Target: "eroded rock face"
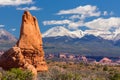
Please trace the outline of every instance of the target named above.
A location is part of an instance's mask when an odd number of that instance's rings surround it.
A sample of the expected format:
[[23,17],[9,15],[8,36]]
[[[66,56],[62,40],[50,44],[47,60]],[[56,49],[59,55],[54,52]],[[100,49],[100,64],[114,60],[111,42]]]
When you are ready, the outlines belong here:
[[37,49],[41,51],[43,54],[43,49],[41,49],[42,47],[42,35],[41,35],[37,20],[37,19],[30,14],[30,12],[26,11],[25,11],[22,18],[22,23],[20,33],[20,37],[17,43],[17,46],[21,48],[22,50],[22,48],[27,49]]
[[2,69],[18,68],[23,68],[23,69],[25,68],[31,70],[35,75],[37,71],[47,71],[48,69],[48,68],[45,61],[44,57],[44,53],[42,45],[42,37],[38,24],[37,19],[31,15],[29,11],[25,11],[23,15],[22,20],[20,35],[19,39],[14,47],[5,52],[0,58],[0,66],[4,68]]
[[14,47],[10,49],[3,54],[0,58],[0,66],[4,68],[5,69],[13,68],[14,66],[14,68],[21,67],[23,66],[25,62],[24,57],[21,52],[21,49],[18,47]]

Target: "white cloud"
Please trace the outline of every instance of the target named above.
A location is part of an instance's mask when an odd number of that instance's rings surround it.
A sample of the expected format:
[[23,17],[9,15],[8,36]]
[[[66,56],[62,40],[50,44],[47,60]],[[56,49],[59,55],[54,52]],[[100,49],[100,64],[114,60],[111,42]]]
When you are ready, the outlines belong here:
[[0,28],[2,28],[6,25],[0,25]]
[[109,12],[105,11],[103,13],[104,16],[108,15],[108,13]]
[[17,5],[25,4],[29,4],[33,2],[32,0],[0,0],[0,5],[2,6],[11,5],[15,6],[14,5],[16,6]]
[[52,20],[50,21],[43,21],[43,24],[46,25],[60,25],[72,23],[71,22],[70,20]]
[[92,21],[84,23],[86,24],[84,25],[90,28],[90,29],[103,30],[107,30],[107,31],[112,28],[115,27],[115,28],[119,28],[120,26],[120,18],[118,17],[112,17],[107,19],[99,18]]
[[11,31],[16,31],[16,28],[12,28]]
[[66,27],[68,27],[70,29],[78,29],[78,27],[83,25],[83,21],[73,22],[75,21],[67,20],[52,20],[50,21],[43,21],[43,24],[46,25],[62,25],[62,26],[66,25]]
[[21,8],[17,8],[17,10],[38,10],[42,9],[35,6],[30,6],[32,7],[27,7]]
[[66,25],[66,27],[68,27],[70,29],[79,29],[77,28],[85,26],[91,29],[92,30],[104,31],[108,31],[112,29],[112,28],[116,29],[120,27],[120,18],[118,17],[111,17],[106,19],[102,18],[95,19],[93,20],[88,22],[80,21],[75,22],[70,20],[65,19],[67,20],[58,20],[44,21],[43,24],[46,25]]
[[[65,20],[58,20],[44,21],[43,24],[46,25],[64,25],[70,29],[78,29],[79,27],[83,27],[85,26],[91,29],[91,30],[95,30],[101,32],[102,35],[105,31],[112,32],[109,30],[112,30],[112,28],[118,29],[116,28],[120,27],[120,18],[118,17],[112,17],[105,19],[100,17],[104,15],[105,16],[109,16],[115,14],[111,11],[109,14],[108,11],[99,11],[97,7],[95,6],[90,5],[86,5],[84,6],[80,6],[72,9],[66,10],[61,10],[56,14],[59,15],[63,15],[61,16],[67,15],[70,17],[66,19],[63,17]],[[94,20],[88,22],[87,21],[86,23],[85,18],[92,17],[93,17],[93,16],[97,18],[98,19],[93,18],[95,19],[91,18],[92,19]]]
[[76,8],[67,10],[62,10],[57,13],[57,15],[70,14],[74,14],[79,15],[83,18],[95,16],[97,17],[101,15],[101,12],[97,10],[99,9],[95,6],[90,5],[86,5],[84,6],[80,6]]
[[105,16],[109,15],[110,16],[114,15],[114,12],[112,11],[108,13],[107,11],[104,11],[103,14]]
[[71,15],[73,16],[70,17],[68,18],[73,20],[76,19],[81,19],[81,16],[79,15]]
[[77,22],[72,21],[68,24],[68,28],[73,29],[79,29],[77,28],[85,26],[91,29],[92,30],[105,31],[109,31],[113,29],[115,29],[115,30],[119,28],[120,28],[120,17],[111,17],[106,19],[102,18],[98,18],[88,22],[81,21],[77,21]]
[[71,29],[75,29],[75,30],[84,25],[84,22],[83,21],[80,21],[76,22],[72,22],[68,24],[68,28]]

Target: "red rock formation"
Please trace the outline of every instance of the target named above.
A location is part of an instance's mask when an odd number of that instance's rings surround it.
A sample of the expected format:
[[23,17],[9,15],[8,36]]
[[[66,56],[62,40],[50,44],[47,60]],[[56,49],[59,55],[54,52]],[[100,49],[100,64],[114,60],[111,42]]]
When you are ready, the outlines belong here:
[[18,41],[15,46],[15,47],[12,48],[5,52],[0,58],[0,66],[4,68],[2,69],[18,68],[23,68],[23,69],[25,68],[31,70],[35,75],[37,71],[47,71],[48,69],[48,68],[45,61],[44,57],[44,53],[42,45],[42,38],[38,24],[37,19],[31,15],[29,11],[25,11],[22,18],[22,22],[20,34],[20,37]]
[[42,47],[42,35],[41,35],[37,20],[36,18],[31,15],[28,11],[25,11],[22,18],[22,23],[21,27],[20,36],[19,40],[17,44],[18,47],[26,49],[36,49],[42,51],[43,54],[43,49],[41,49]]
[[86,57],[84,56],[82,56],[81,59],[85,62],[87,62],[88,61]]
[[105,57],[98,62],[103,63],[111,63],[112,61],[112,60],[106,57]]

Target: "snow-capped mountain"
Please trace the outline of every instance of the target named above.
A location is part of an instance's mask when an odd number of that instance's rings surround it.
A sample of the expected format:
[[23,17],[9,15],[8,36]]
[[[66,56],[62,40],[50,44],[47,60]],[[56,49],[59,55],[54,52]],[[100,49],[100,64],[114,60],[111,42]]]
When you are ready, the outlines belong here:
[[116,41],[120,40],[120,33],[118,34],[114,37],[114,41]]
[[50,29],[44,33],[43,32],[43,37],[54,37],[63,36],[67,36],[73,38],[80,38],[84,36],[83,32],[80,30],[74,31],[70,31],[67,29],[63,27],[54,27]]
[[13,41],[11,42],[16,41],[18,40],[11,34],[5,30],[4,29],[0,29],[0,41],[3,41],[1,42],[6,41]]
[[63,27],[54,27],[50,29],[44,33],[43,34],[43,38],[46,37],[58,37],[67,36],[73,38],[81,38],[85,36],[86,35],[92,35],[98,37],[100,37],[106,40],[111,40],[115,41],[120,40],[120,32],[118,31],[113,32],[101,30],[87,30],[83,31],[81,30],[71,31]]
[[114,36],[113,41],[117,41],[120,40],[120,28],[116,29],[116,31],[114,32]]
[[4,50],[2,51],[6,50],[5,51],[9,49],[10,47],[14,46],[17,40],[12,34],[3,29],[0,29],[0,50]]
[[114,38],[114,36],[115,34],[109,31],[97,30],[87,30],[83,33],[86,35],[86,34],[89,35],[93,35],[97,37],[100,37],[107,40],[113,40]]
[[[46,53],[57,53],[62,52],[69,53],[73,53],[94,56],[92,55],[97,56],[120,56],[119,51],[120,53],[120,36],[119,32],[114,32],[99,30],[92,30],[78,31],[80,30],[76,31],[71,31],[63,27],[55,27],[53,28],[52,28],[47,31],[43,34],[43,41],[44,49]],[[118,41],[113,41],[113,40],[117,40]]]

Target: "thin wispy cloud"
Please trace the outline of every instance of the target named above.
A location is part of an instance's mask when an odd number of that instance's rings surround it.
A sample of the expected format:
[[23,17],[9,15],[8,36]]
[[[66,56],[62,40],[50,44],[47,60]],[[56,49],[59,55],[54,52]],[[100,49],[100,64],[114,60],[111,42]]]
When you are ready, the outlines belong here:
[[31,0],[0,0],[0,6],[11,6],[9,5],[15,6],[25,4],[30,4],[34,2]]
[[105,11],[103,13],[104,16],[113,16],[114,14],[114,12],[113,11],[109,12]]
[[104,16],[108,15],[108,13],[109,12],[105,11],[103,13]]
[[32,7],[20,7],[15,10],[40,10],[42,9],[35,6],[30,6]]
[[112,10],[110,13],[111,16],[115,14],[114,13]]
[[43,24],[46,25],[55,25],[68,24],[72,22],[69,20],[52,20],[50,21],[43,21]]
[[16,28],[12,28],[11,31],[14,31],[12,32],[16,31]]

